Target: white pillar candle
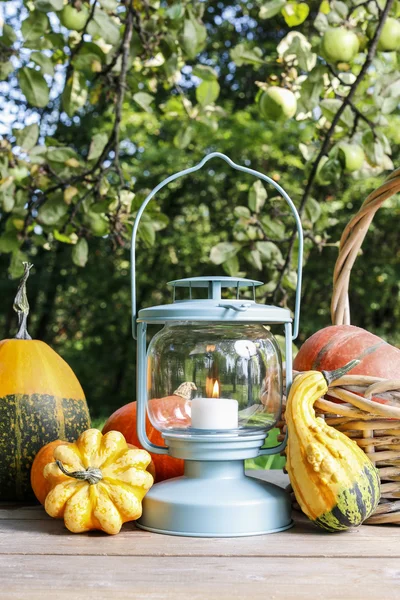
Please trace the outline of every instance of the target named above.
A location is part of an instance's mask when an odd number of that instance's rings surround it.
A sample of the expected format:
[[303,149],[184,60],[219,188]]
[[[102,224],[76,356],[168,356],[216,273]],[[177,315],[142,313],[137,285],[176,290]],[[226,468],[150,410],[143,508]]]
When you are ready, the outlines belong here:
[[207,429],[211,430],[220,429],[236,429],[238,426],[238,401],[233,399],[217,398],[193,398],[191,406],[192,427],[196,429]]

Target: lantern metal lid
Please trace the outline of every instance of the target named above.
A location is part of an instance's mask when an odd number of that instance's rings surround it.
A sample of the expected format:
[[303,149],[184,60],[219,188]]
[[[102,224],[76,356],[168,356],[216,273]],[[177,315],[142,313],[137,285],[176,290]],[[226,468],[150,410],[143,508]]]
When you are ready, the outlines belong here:
[[[185,475],[155,484],[143,500],[143,517],[136,523],[143,529],[165,534],[206,537],[222,537],[256,535],[288,529],[292,525],[290,497],[285,491],[271,484],[244,475],[244,459],[281,452],[285,448],[286,438],[273,448],[263,446],[267,426],[251,428],[229,425],[221,428],[208,425],[198,427],[199,408],[207,407],[207,417],[216,415],[208,400],[219,402],[218,418],[224,419],[228,414],[219,407],[224,406],[232,418],[233,399],[207,393],[207,397],[194,397],[191,401],[191,414],[183,413],[182,430],[157,427],[165,441],[165,446],[156,445],[148,439],[146,431],[146,412],[153,400],[149,399],[148,392],[150,350],[154,348],[154,357],[160,357],[156,339],[172,352],[178,344],[186,363],[191,364],[210,347],[202,334],[208,327],[215,337],[222,331],[234,331],[229,343],[234,346],[240,365],[247,359],[242,351],[245,347],[250,358],[256,355],[250,352],[252,331],[263,332],[261,336],[272,338],[276,359],[274,371],[264,371],[265,376],[273,376],[278,370],[281,383],[282,368],[279,347],[265,325],[283,325],[285,334],[286,370],[286,390],[290,388],[292,380],[292,341],[298,335],[302,270],[303,236],[300,218],[290,197],[274,180],[255,170],[238,165],[221,153],[215,152],[206,156],[196,165],[168,177],[152,190],[138,211],[133,229],[131,251],[132,318],[133,336],[137,341],[137,430],[142,446],[150,452],[185,459]],[[287,308],[257,304],[255,290],[262,282],[245,278],[220,276],[195,277],[171,281],[173,301],[169,304],[145,308],[136,313],[136,238],[141,217],[147,205],[159,190],[181,176],[188,175],[200,169],[213,158],[221,158],[234,169],[254,176],[272,185],[286,201],[295,219],[298,237],[298,267],[294,314]],[[164,329],[153,337],[148,348],[147,343],[147,324],[164,325]],[[218,351],[230,361],[230,354],[221,343]],[[257,407],[262,405],[262,395],[258,395]],[[239,334],[239,346],[234,345]],[[248,390],[252,391],[252,383],[248,383]]]
[[[280,324],[292,322],[290,310],[280,307],[257,304],[255,300],[255,287],[262,285],[262,282],[249,279],[230,277],[205,276],[176,280],[168,283],[173,287],[173,303],[146,308],[139,311],[137,321],[149,324],[160,324],[175,321],[195,321],[257,323]],[[207,289],[209,298],[197,299],[191,298],[193,289]],[[189,298],[181,300],[176,299],[176,288],[189,290]],[[222,298],[221,293],[223,288],[232,288],[236,294],[235,298]],[[253,288],[253,299],[240,298],[240,291],[246,288]]]

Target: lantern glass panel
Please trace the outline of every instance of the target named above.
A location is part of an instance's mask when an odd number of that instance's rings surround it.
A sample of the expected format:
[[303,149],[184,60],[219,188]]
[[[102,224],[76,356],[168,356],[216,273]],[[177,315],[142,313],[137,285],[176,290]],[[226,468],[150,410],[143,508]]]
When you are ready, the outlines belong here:
[[[151,423],[159,430],[176,434],[203,433],[225,430],[234,430],[241,434],[271,429],[276,423],[281,411],[282,397],[282,361],[279,347],[273,335],[263,325],[236,323],[217,324],[213,323],[176,322],[167,325],[152,339],[148,351],[148,395],[147,410]],[[195,402],[201,414],[195,416]],[[235,410],[237,414],[237,424],[234,415]],[[220,402],[227,399],[233,402]]]

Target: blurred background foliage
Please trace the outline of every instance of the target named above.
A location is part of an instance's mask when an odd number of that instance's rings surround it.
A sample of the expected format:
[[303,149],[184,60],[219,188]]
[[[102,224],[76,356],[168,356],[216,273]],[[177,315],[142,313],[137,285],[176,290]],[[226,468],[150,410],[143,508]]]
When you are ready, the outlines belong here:
[[[77,0],[66,6],[63,0],[16,0],[1,3],[4,24],[0,44],[0,267],[0,337],[13,336],[17,328],[12,306],[23,259],[35,264],[29,282],[30,334],[47,342],[69,362],[85,389],[92,415],[99,419],[135,397],[135,349],[130,330],[129,243],[135,213],[148,192],[166,176],[197,162],[209,151],[223,151],[236,162],[267,173],[288,191],[301,212],[306,239],[300,342],[328,323],[332,274],[342,229],[363,201],[396,164],[400,140],[399,123],[400,73],[398,63],[400,3],[396,1],[347,2],[223,1],[157,1]],[[224,273],[264,280],[258,300],[292,306],[296,279],[296,251],[292,218],[277,194],[216,160],[193,176],[174,182],[152,202],[139,230],[137,273],[140,307],[171,301],[168,280],[191,276]],[[393,198],[377,214],[351,278],[352,321],[398,345],[400,250],[398,231],[400,204]],[[291,116],[291,107],[268,103],[270,88],[289,90],[296,103],[295,115]],[[325,35],[340,34],[333,51]],[[350,48],[348,57],[341,55],[342,49]]]

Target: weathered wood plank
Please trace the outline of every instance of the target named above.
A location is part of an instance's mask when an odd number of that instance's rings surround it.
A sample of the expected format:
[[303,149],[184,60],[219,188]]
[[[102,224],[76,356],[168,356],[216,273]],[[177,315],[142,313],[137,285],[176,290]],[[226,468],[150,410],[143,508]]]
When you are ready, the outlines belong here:
[[30,556],[26,557],[0,557],[0,586],[2,600],[42,600],[44,593],[60,600],[110,599],[110,593],[118,593],[121,598],[155,600],[235,600],[242,599],[263,600],[267,597],[276,600],[308,600],[312,598],[316,600],[376,600],[383,597],[387,600],[398,600],[400,593],[400,569],[398,559],[368,559],[338,558],[334,559],[280,558],[269,560],[262,558],[204,558],[200,560],[194,557],[174,558],[137,557],[134,561],[126,557],[45,557]]
[[376,557],[400,558],[399,530],[395,527],[375,526],[365,526],[343,533],[332,535],[317,530],[302,517],[296,516],[297,521],[295,527],[288,531],[267,536],[259,536],[244,538],[209,539],[199,538],[186,538],[158,535],[136,529],[133,523],[126,524],[118,536],[108,536],[99,532],[78,535],[67,532],[62,521],[51,519],[44,514],[44,520],[0,520],[0,555],[14,554],[18,555],[79,555],[140,556],[168,556],[172,557],[193,556],[243,556],[276,557],[304,556],[315,557]]

